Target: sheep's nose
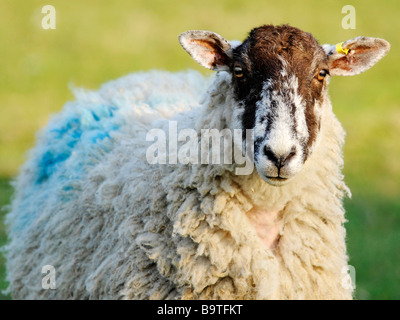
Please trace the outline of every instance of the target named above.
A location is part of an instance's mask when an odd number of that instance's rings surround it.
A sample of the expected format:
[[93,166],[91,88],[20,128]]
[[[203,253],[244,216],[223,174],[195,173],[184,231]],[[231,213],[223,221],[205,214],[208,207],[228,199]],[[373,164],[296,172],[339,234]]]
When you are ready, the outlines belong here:
[[264,152],[267,157],[270,161],[274,163],[275,166],[279,169],[280,169],[284,166],[295,156],[296,152],[296,148],[292,147],[290,151],[286,153],[281,154],[283,153],[278,154],[274,152],[267,146],[264,147]]

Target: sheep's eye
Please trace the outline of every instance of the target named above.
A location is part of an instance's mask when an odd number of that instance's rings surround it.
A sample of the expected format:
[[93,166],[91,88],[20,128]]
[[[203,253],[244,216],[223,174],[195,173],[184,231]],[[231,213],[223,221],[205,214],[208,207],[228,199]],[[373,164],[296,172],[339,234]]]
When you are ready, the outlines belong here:
[[235,76],[239,78],[242,77],[243,77],[243,68],[240,66],[235,66],[233,70]]
[[317,79],[322,82],[327,75],[328,75],[328,71],[324,69],[320,70],[320,71],[317,76]]

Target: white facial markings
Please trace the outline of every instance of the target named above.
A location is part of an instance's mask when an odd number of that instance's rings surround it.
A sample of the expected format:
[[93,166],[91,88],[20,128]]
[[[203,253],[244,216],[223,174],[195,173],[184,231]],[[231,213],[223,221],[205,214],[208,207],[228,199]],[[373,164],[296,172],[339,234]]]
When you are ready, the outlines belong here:
[[[306,103],[298,91],[298,78],[294,75],[289,75],[287,70],[284,67],[280,72],[279,86],[271,79],[264,82],[260,99],[256,104],[254,135],[256,143],[256,166],[259,173],[264,176],[269,177],[276,177],[289,178],[300,171],[302,167],[304,158],[303,154],[304,146],[308,142],[309,134],[306,119]],[[287,163],[279,169],[273,161],[265,153],[265,149],[269,149],[278,158],[284,158],[289,154],[293,152],[295,153]]]
[[[305,143],[309,136],[305,113],[305,103],[298,91],[298,79],[294,75],[283,78],[282,85],[279,91],[270,89],[273,87],[273,83],[270,79],[264,82],[261,95],[261,99],[256,103],[255,128],[255,139],[259,138],[267,139],[276,146],[277,152],[281,149],[287,149],[289,144],[292,146],[299,143]],[[284,69],[279,73],[282,75],[288,75]]]
[[254,133],[255,139],[260,138],[266,139],[265,138],[268,123],[268,119],[271,113],[271,97],[268,92],[271,86],[271,82],[272,81],[268,80],[264,82],[261,94],[261,98],[256,104],[255,125],[254,129]]
[[291,105],[280,92],[274,91],[273,90],[271,99],[275,102],[276,106],[272,111],[273,115],[273,119],[272,125],[270,131],[267,135],[267,140],[266,142],[271,150],[278,155],[283,155],[288,153],[296,143],[295,133],[293,130],[294,125],[294,120],[291,114]]
[[306,122],[305,111],[306,105],[303,99],[298,93],[298,78],[293,75],[288,82],[288,87],[293,88],[290,92],[290,100],[292,100],[295,106],[295,120],[297,136],[301,143],[305,144],[309,136],[308,128]]

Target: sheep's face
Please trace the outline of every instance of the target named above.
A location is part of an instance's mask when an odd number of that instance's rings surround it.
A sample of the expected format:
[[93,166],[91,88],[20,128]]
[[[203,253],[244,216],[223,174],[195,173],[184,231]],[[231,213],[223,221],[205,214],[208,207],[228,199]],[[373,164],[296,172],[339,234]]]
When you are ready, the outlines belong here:
[[280,185],[288,181],[300,171],[304,163],[311,154],[320,130],[322,102],[325,96],[326,82],[329,72],[327,56],[323,49],[311,35],[292,27],[285,26],[276,28],[272,26],[265,26],[252,30],[248,38],[239,46],[233,49],[231,66],[232,82],[238,106],[234,111],[235,126],[244,129],[254,129],[254,161],[258,172],[269,184]]
[[319,134],[321,130],[324,101],[327,97],[326,88],[329,75],[350,75],[357,74],[369,68],[387,53],[389,45],[385,40],[361,37],[347,41],[341,46],[320,46],[311,34],[286,25],[277,27],[266,25],[252,30],[244,42],[234,47],[219,35],[206,31],[189,31],[180,35],[180,42],[196,61],[209,69],[231,72],[235,104],[233,109],[231,129],[252,129],[254,133],[254,159],[256,168],[260,176],[271,185],[283,185],[300,172],[304,164],[310,157],[319,138]]

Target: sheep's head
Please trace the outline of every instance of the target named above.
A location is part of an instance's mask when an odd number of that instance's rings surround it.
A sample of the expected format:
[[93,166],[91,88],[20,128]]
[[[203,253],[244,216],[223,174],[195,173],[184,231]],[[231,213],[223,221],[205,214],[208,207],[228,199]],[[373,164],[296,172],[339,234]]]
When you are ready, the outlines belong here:
[[179,36],[180,44],[201,65],[212,70],[229,72],[232,76],[232,86],[236,102],[233,110],[231,129],[254,129],[254,160],[257,171],[264,180],[273,185],[282,185],[300,172],[305,162],[311,155],[319,137],[323,103],[327,96],[327,84],[329,76],[338,75],[353,75],[358,74],[370,68],[387,53],[390,47],[389,43],[382,39],[359,37],[335,46],[326,45],[321,46],[312,35],[290,26],[278,26],[266,25],[252,30],[244,42],[234,46],[217,34],[207,31],[187,31]]

